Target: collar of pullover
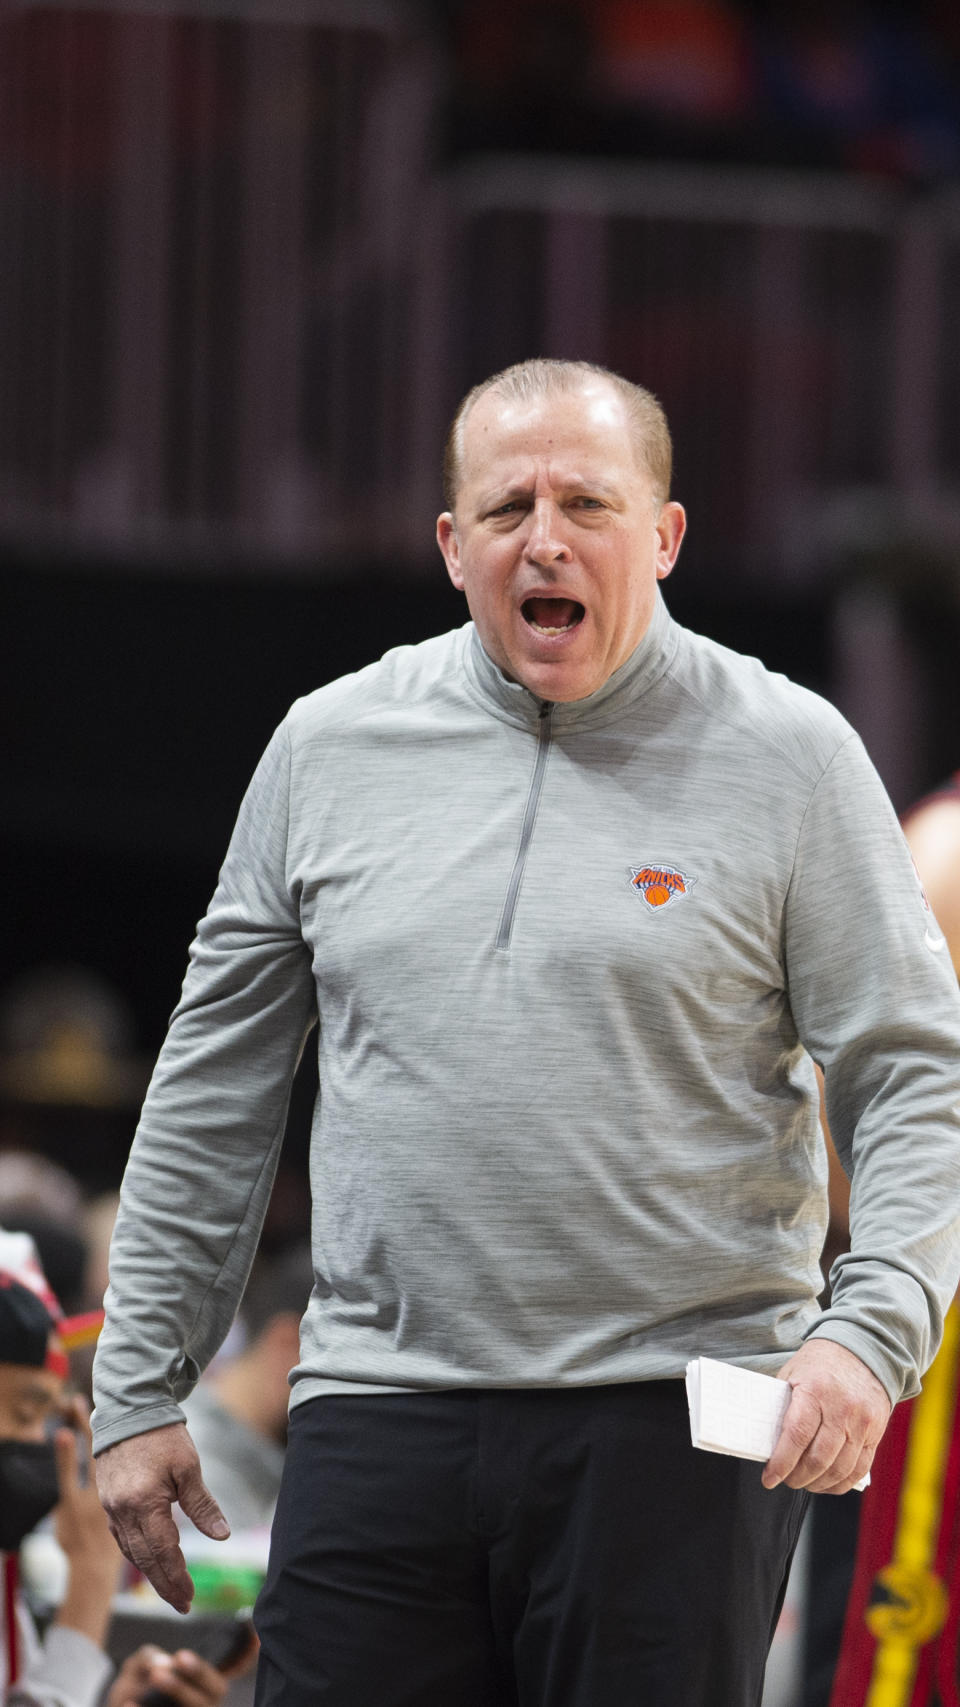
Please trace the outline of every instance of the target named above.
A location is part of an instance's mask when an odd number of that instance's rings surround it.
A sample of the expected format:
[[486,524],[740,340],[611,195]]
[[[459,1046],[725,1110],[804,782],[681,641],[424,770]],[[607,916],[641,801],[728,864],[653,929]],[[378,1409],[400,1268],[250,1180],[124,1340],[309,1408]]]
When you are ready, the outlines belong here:
[[[592,727],[614,720],[657,681],[672,660],[679,643],[679,629],[670,616],[659,592],[650,626],[631,655],[596,692],[580,700],[555,704],[552,721],[555,732]],[[474,625],[467,625],[464,665],[468,681],[487,708],[511,723],[528,728],[535,728],[544,702],[524,687],[509,680],[484,650]]]

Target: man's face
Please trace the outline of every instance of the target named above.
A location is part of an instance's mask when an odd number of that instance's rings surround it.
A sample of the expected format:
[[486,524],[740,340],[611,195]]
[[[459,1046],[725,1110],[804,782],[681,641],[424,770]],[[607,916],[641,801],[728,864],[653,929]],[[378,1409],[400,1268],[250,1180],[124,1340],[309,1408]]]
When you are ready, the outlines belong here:
[[49,1421],[61,1418],[64,1402],[64,1382],[60,1377],[45,1369],[22,1365],[0,1363],[0,1440],[15,1440],[22,1443],[46,1441]]
[[446,512],[438,519],[437,536],[453,585],[464,592],[484,649],[507,676],[544,700],[576,701],[596,691],[630,655],[649,626],[656,602],[656,582],[671,571],[685,530],[685,516],[680,504],[656,505],[650,476],[637,456],[624,403],[615,388],[599,376],[570,391],[516,403],[490,391],[478,398],[463,426],[461,481],[454,513]]

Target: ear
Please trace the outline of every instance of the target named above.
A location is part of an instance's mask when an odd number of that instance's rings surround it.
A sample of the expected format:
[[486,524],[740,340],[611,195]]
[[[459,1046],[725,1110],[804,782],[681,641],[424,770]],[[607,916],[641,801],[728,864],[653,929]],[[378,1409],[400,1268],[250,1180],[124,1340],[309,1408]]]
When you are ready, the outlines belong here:
[[460,559],[459,543],[453,514],[449,511],[441,514],[438,518],[436,532],[437,542],[444,559],[448,574],[453,585],[459,591],[464,591],[464,583]]
[[657,580],[666,578],[670,573],[676,561],[686,529],[686,517],[684,509],[679,503],[669,502],[662,507],[657,523],[658,545],[656,563]]

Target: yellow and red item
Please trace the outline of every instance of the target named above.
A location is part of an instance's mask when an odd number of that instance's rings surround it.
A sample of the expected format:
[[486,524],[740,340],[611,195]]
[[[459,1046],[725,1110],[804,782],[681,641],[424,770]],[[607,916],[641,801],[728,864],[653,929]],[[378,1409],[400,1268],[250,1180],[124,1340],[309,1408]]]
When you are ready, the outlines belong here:
[[949,1309],[941,1349],[925,1377],[922,1394],[896,1408],[874,1460],[871,1485],[863,1497],[856,1564],[830,1707],[960,1707],[958,1660],[960,1629],[960,1422],[960,1313],[956,1304]]

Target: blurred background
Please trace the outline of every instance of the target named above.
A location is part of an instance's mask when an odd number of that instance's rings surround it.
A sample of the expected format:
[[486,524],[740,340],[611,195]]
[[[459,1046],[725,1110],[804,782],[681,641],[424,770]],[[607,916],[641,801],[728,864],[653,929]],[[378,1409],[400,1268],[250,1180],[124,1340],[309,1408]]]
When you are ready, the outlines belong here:
[[[960,765],[960,15],[954,0],[309,0],[157,0],[49,5],[0,0],[0,883],[5,900],[0,963],[0,1222],[30,1230],[67,1308],[99,1305],[117,1188],[143,1092],[250,771],[291,699],[381,654],[466,620],[432,543],[445,424],[465,389],[498,368],[532,354],[596,359],[651,387],[664,402],[676,438],[676,486],[691,526],[667,599],[676,617],[825,693],[853,720],[900,810]],[[279,1258],[307,1231],[306,1133],[313,1083],[304,1061],[261,1256]],[[792,1590],[771,1661],[768,1707],[796,1702],[799,1610]]]
[[[827,693],[853,719],[900,808],[959,764],[960,523],[960,11],[948,0],[866,5],[854,0],[463,0],[151,0],[50,6],[6,0],[0,12],[0,544],[2,587],[0,879],[5,897],[0,994],[0,1148],[23,1148],[69,1166],[89,1197],[116,1187],[142,1093],[247,777],[291,699],[382,652],[465,620],[433,545],[443,428],[463,390],[498,367],[535,353],[597,359],[650,386],[664,401],[677,441],[676,495],[688,506],[691,531],[667,594],[677,617]],[[295,1118],[276,1225],[304,1225],[303,1119]]]

